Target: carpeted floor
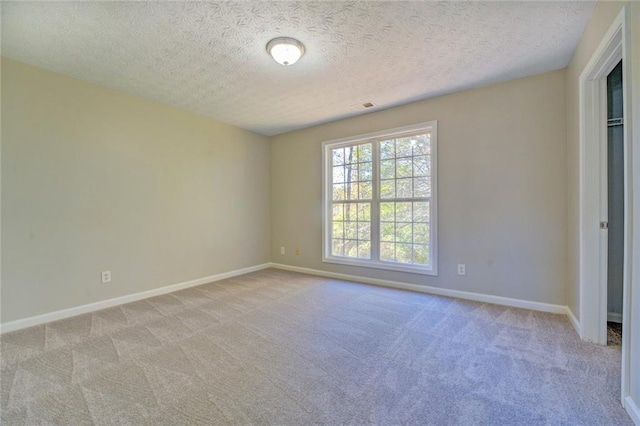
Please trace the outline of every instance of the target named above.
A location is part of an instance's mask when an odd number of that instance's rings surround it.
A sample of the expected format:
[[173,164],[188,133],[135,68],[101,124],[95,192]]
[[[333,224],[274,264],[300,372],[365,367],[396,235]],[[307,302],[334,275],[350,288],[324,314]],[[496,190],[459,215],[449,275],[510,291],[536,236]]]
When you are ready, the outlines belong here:
[[622,345],[622,324],[615,322],[607,322],[607,345],[616,346]]
[[312,424],[523,425],[632,425],[620,404],[620,348],[581,343],[566,317],[327,279],[270,269],[1,336],[1,424],[133,424],[253,424],[302,425]]

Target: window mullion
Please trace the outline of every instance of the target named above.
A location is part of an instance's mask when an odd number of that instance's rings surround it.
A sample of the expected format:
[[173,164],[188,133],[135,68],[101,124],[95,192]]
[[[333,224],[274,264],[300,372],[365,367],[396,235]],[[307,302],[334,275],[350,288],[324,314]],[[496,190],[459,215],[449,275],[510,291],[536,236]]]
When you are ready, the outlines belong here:
[[379,140],[375,139],[372,142],[372,191],[371,220],[371,260],[380,261],[380,187],[379,160],[380,156],[379,149]]

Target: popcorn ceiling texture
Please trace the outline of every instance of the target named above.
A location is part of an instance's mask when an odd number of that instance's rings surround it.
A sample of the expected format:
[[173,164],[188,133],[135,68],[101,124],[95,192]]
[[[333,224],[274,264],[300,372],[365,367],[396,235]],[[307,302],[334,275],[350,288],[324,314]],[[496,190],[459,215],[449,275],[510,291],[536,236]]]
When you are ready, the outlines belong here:
[[[593,9],[593,2],[246,2],[6,2],[2,4],[2,54],[9,58],[164,103],[263,134],[271,135],[363,113],[362,102],[374,102],[376,109],[566,67]],[[307,54],[295,65],[284,69],[267,55],[264,45],[276,36],[292,36],[306,44]]]

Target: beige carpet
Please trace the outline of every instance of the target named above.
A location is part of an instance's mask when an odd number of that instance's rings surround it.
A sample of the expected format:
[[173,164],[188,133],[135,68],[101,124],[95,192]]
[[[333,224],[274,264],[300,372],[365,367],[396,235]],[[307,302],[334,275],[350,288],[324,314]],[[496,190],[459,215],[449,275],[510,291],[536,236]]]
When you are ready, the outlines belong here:
[[615,322],[607,322],[607,344],[612,346],[617,345],[622,345],[622,324]]
[[4,335],[1,339],[1,425],[82,424],[254,424],[305,425],[309,424],[524,425],[632,425],[618,400],[620,377],[620,348],[581,343],[566,317],[308,276],[275,270],[267,270]]

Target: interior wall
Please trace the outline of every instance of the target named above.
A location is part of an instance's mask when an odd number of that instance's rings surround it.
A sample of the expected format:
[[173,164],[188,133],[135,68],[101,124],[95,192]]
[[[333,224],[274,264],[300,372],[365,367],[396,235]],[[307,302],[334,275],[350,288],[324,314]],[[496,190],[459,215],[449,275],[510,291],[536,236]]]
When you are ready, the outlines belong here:
[[568,209],[567,232],[568,247],[567,260],[567,304],[577,319],[580,320],[579,261],[579,120],[579,77],[607,31],[625,3],[626,2],[596,2],[591,19],[587,25],[573,56],[566,70],[566,95],[567,145],[566,160]]
[[[566,168],[565,146],[566,132],[564,70],[543,74],[410,104],[272,137],[271,142],[271,180],[272,262],[327,271],[562,305],[566,302]],[[321,145],[323,141],[429,121],[438,120],[438,140],[439,276],[435,277],[414,274],[322,263]],[[467,276],[457,276],[457,263],[466,263]],[[285,247],[286,255],[280,255],[280,247]]]
[[640,425],[640,222],[640,155],[640,2],[630,2],[628,11],[631,45],[628,52],[630,61],[626,70],[630,70],[631,93],[631,104],[627,122],[632,132],[631,151],[632,165],[632,202],[633,209],[631,217],[632,239],[631,280],[626,296],[626,308],[629,309],[628,316],[628,322],[624,325],[628,328],[629,342],[628,358],[629,362],[629,395],[626,403],[627,411],[634,415],[634,421]]
[[632,235],[631,248],[631,279],[625,294],[625,315],[627,320],[624,331],[629,338],[622,359],[628,361],[627,380],[627,387],[623,389],[623,396],[627,410],[637,424],[640,424],[640,331],[640,252],[640,227],[637,222],[640,208],[640,148],[640,113],[640,48],[640,2],[600,2],[596,4],[591,18],[570,63],[566,70],[567,110],[567,161],[568,225],[568,269],[567,298],[569,307],[579,320],[583,314],[579,311],[580,289],[578,280],[579,224],[579,76],[613,22],[624,6],[628,4],[627,15],[627,25],[630,43],[627,47],[627,63],[622,65],[627,73],[626,81],[631,85],[630,111],[626,111],[625,127],[631,130],[630,156],[631,160],[631,195],[632,210],[630,216]]
[[[270,258],[269,179],[269,145],[266,137],[170,107],[2,58],[2,322],[10,321],[156,288],[268,262]],[[112,271],[112,283],[101,284],[100,273],[105,270]]]

